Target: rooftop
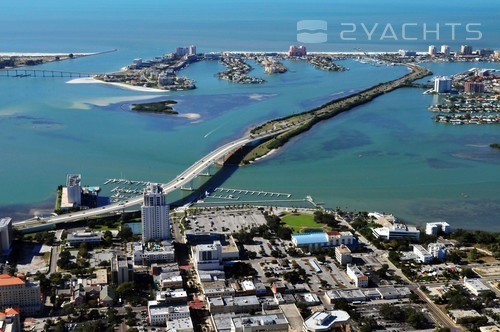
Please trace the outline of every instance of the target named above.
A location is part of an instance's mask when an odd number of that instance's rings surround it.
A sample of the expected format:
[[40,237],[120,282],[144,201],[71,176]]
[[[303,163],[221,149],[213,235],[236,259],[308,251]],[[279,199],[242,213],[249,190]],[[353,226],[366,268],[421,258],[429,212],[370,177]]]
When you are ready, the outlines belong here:
[[0,219],[0,228],[2,228],[6,226],[8,226],[12,219],[9,217],[5,217]]
[[350,317],[348,313],[344,311],[340,310],[332,310],[334,311],[317,312],[308,318],[303,324],[310,330],[325,330],[329,329],[338,324],[343,324],[347,323],[350,319]]
[[328,243],[328,240],[326,234],[327,233],[313,233],[297,234],[293,234],[292,237],[296,241],[297,245],[304,245],[320,243]]
[[5,286],[20,285],[24,285],[25,283],[24,281],[17,277],[11,276],[7,274],[1,274],[0,277],[0,287]]
[[253,316],[233,317],[231,320],[236,329],[240,329],[244,327],[251,327],[266,326],[282,324],[289,324],[284,314],[279,314],[259,315]]

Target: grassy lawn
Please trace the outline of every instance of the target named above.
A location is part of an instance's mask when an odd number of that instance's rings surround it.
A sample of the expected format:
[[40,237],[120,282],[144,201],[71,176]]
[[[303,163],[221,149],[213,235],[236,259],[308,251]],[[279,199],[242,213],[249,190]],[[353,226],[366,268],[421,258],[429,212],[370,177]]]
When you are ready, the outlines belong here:
[[323,228],[323,224],[318,223],[314,221],[314,216],[311,214],[287,214],[286,216],[282,217],[282,221],[287,224],[288,227],[292,229],[295,233],[299,233],[306,229],[316,229],[320,230]]

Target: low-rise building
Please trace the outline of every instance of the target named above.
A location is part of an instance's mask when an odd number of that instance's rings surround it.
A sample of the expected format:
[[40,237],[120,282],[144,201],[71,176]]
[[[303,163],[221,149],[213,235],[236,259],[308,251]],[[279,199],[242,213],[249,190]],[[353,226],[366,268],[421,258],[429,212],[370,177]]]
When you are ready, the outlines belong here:
[[351,232],[343,232],[331,231],[333,232],[310,233],[292,234],[292,243],[297,247],[310,251],[316,251],[321,250],[325,248],[329,248],[342,245],[349,246],[355,246],[355,239]]
[[318,295],[311,293],[299,293],[294,295],[297,304],[298,303],[303,303],[308,306],[313,306],[321,304],[321,302],[318,296]]
[[280,313],[279,314],[257,315],[253,316],[231,317],[231,332],[260,332],[264,331],[285,332],[289,332],[289,325],[287,320],[284,314]]
[[337,260],[341,265],[345,265],[352,262],[351,250],[346,246],[344,245],[340,245],[335,248],[335,256]]
[[134,251],[133,255],[134,259],[134,265],[147,265],[153,263],[158,263],[162,262],[166,263],[170,263],[175,261],[175,253],[174,248],[169,241],[165,241],[160,244],[151,242],[144,244],[138,243],[134,245]]
[[228,312],[245,313],[256,310],[259,310],[261,307],[259,300],[256,296],[252,295],[253,296],[231,297],[233,296],[225,297],[213,297],[208,299],[209,310],[212,314]]
[[490,289],[482,283],[479,279],[475,278],[470,278],[464,277],[463,281],[465,286],[470,292],[476,296],[483,292],[490,291]]
[[380,287],[376,289],[379,294],[380,294],[380,298],[383,299],[387,300],[392,299],[404,298],[408,297],[411,292],[410,291],[407,287],[400,287],[396,288],[391,286],[387,287]]
[[167,321],[171,319],[176,319],[189,318],[190,316],[189,305],[167,306],[157,301],[148,301],[148,307],[149,321],[152,326],[166,326]]
[[468,318],[481,317],[481,315],[475,310],[449,310],[449,314],[455,323],[460,323],[464,319]]
[[167,321],[166,331],[169,332],[194,332],[194,328],[193,323],[191,317],[186,317],[188,318],[183,318],[171,319]]
[[418,261],[424,264],[427,264],[431,262],[433,258],[433,257],[425,248],[420,245],[415,244],[414,246],[413,244],[413,253],[418,257]]
[[350,317],[348,313],[344,311],[340,310],[335,310],[331,311],[320,311],[315,313],[306,320],[304,322],[303,330],[307,332],[314,332],[333,331],[336,329],[340,329],[345,330],[348,325],[350,321]]
[[449,234],[451,231],[451,226],[446,222],[433,222],[431,223],[426,223],[426,234],[431,235],[437,235],[441,232],[445,234]]
[[361,288],[366,287],[368,287],[368,281],[369,283],[368,277],[364,275],[361,271],[356,265],[348,264],[347,265],[347,274],[351,280],[353,280],[356,286],[357,287]]
[[184,303],[186,303],[188,299],[187,293],[185,290],[181,289],[173,289],[175,290],[167,291],[161,291],[157,293],[156,297],[156,301],[160,304]]
[[68,234],[66,240],[67,244],[73,247],[77,247],[78,246],[82,243],[86,243],[89,245],[98,245],[101,243],[102,239],[102,234],[99,232],[74,232]]
[[430,243],[427,249],[430,254],[435,258],[439,260],[445,260],[446,258],[446,245],[442,243]]
[[357,289],[354,289],[350,290],[330,290],[325,293],[325,298],[330,305],[334,304],[334,301],[340,299],[344,299],[349,302],[362,301],[366,301],[366,297],[365,295],[361,290]]

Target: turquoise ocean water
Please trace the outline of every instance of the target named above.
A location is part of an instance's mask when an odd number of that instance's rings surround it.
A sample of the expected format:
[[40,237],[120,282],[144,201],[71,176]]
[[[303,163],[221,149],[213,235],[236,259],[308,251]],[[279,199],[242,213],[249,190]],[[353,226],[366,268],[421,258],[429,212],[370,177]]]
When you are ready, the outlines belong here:
[[[154,98],[162,95],[127,90],[96,84],[68,84],[62,79],[0,79],[0,216],[11,216],[18,219],[53,205],[55,187],[64,182],[67,173],[82,173],[85,184],[99,185],[108,177],[167,181],[211,149],[242,134],[250,126],[272,118],[309,109],[333,98],[401,75],[406,69],[398,67],[375,67],[348,60],[341,63],[351,69],[345,73],[324,73],[302,62],[287,62],[290,71],[282,76],[266,76],[268,83],[256,86],[233,85],[216,79],[214,74],[223,68],[216,62],[196,63],[182,73],[195,79],[199,89],[187,92],[167,93],[168,97],[180,101],[176,108],[181,114],[194,113],[200,117],[196,119],[132,113],[124,107],[133,100]],[[407,49],[425,51],[428,44],[449,44],[453,49],[466,42],[477,47],[498,48],[499,28],[495,15],[500,6],[497,1],[456,2],[452,5],[427,1],[395,4],[389,1],[247,1],[135,2],[127,0],[119,2],[91,1],[62,4],[54,0],[44,2],[32,1],[0,3],[0,52],[93,52],[118,48],[117,52],[69,61],[44,65],[48,69],[96,72],[116,71],[137,57],[150,58],[173,50],[176,46],[196,44],[200,52],[228,50],[284,50],[296,41],[297,20],[315,19],[328,21],[328,43],[307,45],[311,51],[352,51],[355,46],[372,51]],[[402,89],[320,125],[292,142],[271,157],[234,173],[224,186],[230,187],[288,192],[297,197],[309,195],[331,207],[391,212],[418,225],[430,220],[446,220],[458,227],[500,230],[498,219],[500,179],[498,175],[500,155],[486,146],[500,140],[500,132],[496,126],[447,126],[434,123],[426,107],[433,102],[433,96],[423,96],[420,90]],[[440,40],[366,40],[360,24],[386,26],[389,22],[397,32],[402,23],[417,23],[417,33],[423,23],[443,25],[448,22],[481,23],[482,39],[474,42],[464,40],[471,35],[459,27],[454,41],[445,28],[441,30]],[[428,64],[435,74],[451,74],[474,67],[500,68],[498,64]],[[340,41],[341,23],[354,22],[358,28],[355,41]],[[252,75],[264,76],[262,69],[256,65]],[[376,30],[373,36],[380,36],[382,30]]]

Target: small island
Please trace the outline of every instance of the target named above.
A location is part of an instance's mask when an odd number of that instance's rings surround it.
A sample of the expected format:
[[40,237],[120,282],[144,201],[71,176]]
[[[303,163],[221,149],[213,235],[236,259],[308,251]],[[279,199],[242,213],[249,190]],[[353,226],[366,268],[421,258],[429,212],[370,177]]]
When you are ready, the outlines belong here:
[[138,112],[150,113],[163,114],[177,115],[179,112],[175,111],[171,105],[177,104],[177,102],[173,100],[165,100],[167,101],[152,102],[150,103],[132,104],[132,110]]
[[500,143],[493,143],[489,145],[491,148],[496,149],[500,149]]

